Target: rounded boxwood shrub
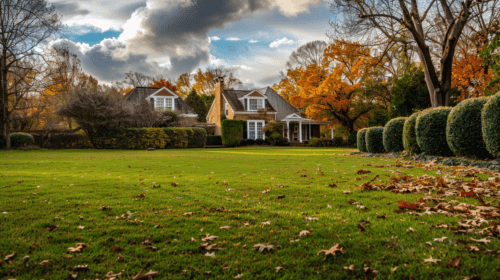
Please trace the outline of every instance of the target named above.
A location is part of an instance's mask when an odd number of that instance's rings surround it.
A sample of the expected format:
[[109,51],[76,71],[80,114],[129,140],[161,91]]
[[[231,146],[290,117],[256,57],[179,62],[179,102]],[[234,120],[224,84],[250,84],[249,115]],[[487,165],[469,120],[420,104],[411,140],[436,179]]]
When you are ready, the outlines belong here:
[[383,134],[384,128],[382,127],[372,127],[367,129],[365,138],[366,146],[367,151],[371,153],[382,153],[386,150],[384,150],[383,139]]
[[367,128],[362,128],[364,129],[359,130],[357,134],[357,147],[360,152],[367,152],[366,145],[366,140],[365,140]]
[[490,156],[483,139],[481,128],[481,112],[488,98],[471,98],[463,101],[453,108],[447,118],[446,136],[449,147],[454,153],[455,155],[460,156],[480,158],[486,158]]
[[422,151],[418,145],[417,140],[415,128],[416,124],[416,121],[420,113],[421,112],[416,112],[411,115],[411,116],[407,118],[403,127],[403,145],[405,150],[410,154],[420,154]]
[[265,145],[266,143],[264,139],[255,139],[255,144],[258,145]]
[[309,146],[314,147],[320,147],[322,146],[322,142],[321,139],[314,137],[312,137],[309,141]]
[[496,96],[491,97],[489,101],[484,105],[481,116],[482,131],[483,139],[486,145],[486,149],[490,152],[491,155],[497,158],[500,158],[500,92],[495,95]]
[[440,107],[436,108],[430,108],[421,112],[417,119],[415,129],[417,138],[417,142],[421,150],[428,155],[439,156],[453,156],[453,153],[450,149],[446,140],[446,127],[448,116],[452,109],[451,107]]
[[30,134],[24,133],[11,133],[10,136],[11,142],[11,146],[14,147],[21,147],[34,144],[34,138]]
[[383,133],[383,141],[384,147],[387,152],[399,152],[404,150],[403,141],[403,129],[405,122],[408,119],[404,117],[400,117],[391,120],[385,125]]

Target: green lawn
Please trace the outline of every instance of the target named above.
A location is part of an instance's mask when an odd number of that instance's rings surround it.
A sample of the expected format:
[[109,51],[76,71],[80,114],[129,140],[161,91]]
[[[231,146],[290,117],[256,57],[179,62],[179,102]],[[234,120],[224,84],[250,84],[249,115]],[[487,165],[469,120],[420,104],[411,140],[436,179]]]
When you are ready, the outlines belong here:
[[[298,279],[311,278],[362,279],[367,275],[370,280],[374,275],[364,271],[363,266],[378,271],[377,279],[460,279],[464,276],[480,276],[484,279],[493,279],[499,275],[499,253],[468,252],[463,246],[476,245],[481,249],[499,249],[499,239],[492,239],[490,244],[472,243],[456,246],[457,239],[484,238],[479,235],[455,235],[447,229],[430,227],[441,222],[455,227],[461,217],[442,215],[415,216],[393,212],[398,208],[398,200],[416,202],[423,194],[396,194],[386,191],[363,192],[356,187],[380,174],[378,184],[388,184],[391,176],[406,174],[438,176],[435,169],[386,167],[382,168],[374,166],[394,164],[397,159],[348,156],[355,149],[341,148],[258,148],[134,151],[102,150],[0,151],[0,260],[15,252],[17,256],[0,264],[0,279],[67,279],[70,274],[78,274],[78,279],[105,279],[108,272],[123,273],[122,278],[131,279],[149,262],[147,269],[159,272],[154,279],[188,279],[197,278],[232,279],[239,275],[243,279],[269,278]],[[321,252],[337,244],[345,251],[326,258]],[[273,250],[261,252],[252,249],[255,244],[274,245]],[[445,267],[449,259],[457,256],[461,259],[460,267]],[[78,242],[89,246],[78,252],[69,252]],[[358,231],[358,223],[370,220],[364,232]],[[470,203],[479,204],[475,199],[447,197]],[[368,209],[359,209],[348,200],[354,200]],[[368,169],[373,173],[357,175],[359,169]],[[201,242],[207,234],[220,238]],[[209,251],[201,243],[218,244]],[[298,236],[304,230],[310,230],[311,236]],[[447,240],[443,243],[431,241],[446,236]],[[423,262],[431,256],[439,263]],[[88,269],[77,270],[76,265],[88,265]],[[377,214],[386,215],[386,219],[377,219]],[[206,252],[215,253],[215,257],[205,256]],[[109,210],[101,210],[100,206],[111,206]],[[354,271],[343,269],[353,265]],[[135,197],[145,193],[145,198]],[[28,254],[30,260],[22,260]]]

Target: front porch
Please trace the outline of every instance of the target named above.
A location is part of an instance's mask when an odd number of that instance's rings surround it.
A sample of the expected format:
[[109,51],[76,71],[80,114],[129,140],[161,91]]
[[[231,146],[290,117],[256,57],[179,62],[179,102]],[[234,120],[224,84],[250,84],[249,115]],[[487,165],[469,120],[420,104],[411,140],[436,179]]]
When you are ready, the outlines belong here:
[[[298,116],[297,114],[293,114],[282,120],[284,126],[283,133],[283,137],[286,137],[290,143],[303,143],[310,140],[313,137],[317,138],[321,138],[320,125],[329,125],[329,122],[320,122]],[[333,127],[331,129],[331,138],[333,139],[334,134]]]

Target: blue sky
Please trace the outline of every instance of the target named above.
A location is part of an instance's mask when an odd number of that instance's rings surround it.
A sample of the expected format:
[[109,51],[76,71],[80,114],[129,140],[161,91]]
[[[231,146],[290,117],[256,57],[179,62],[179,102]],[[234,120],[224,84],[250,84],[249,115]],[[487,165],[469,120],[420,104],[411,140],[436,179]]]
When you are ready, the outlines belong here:
[[330,29],[329,23],[330,17],[327,0],[148,0],[123,0],[118,3],[105,0],[82,0],[78,1],[52,0],[57,10],[63,17],[63,23],[67,26],[64,39],[55,40],[54,45],[63,43],[80,57],[84,70],[104,82],[122,80],[125,73],[130,71],[142,73],[153,76],[161,75],[175,80],[182,73],[195,71],[196,69],[222,65],[232,69],[236,77],[240,78],[248,87],[269,86],[279,81],[279,72],[283,69],[290,53],[302,44],[316,40],[328,41],[326,34]]

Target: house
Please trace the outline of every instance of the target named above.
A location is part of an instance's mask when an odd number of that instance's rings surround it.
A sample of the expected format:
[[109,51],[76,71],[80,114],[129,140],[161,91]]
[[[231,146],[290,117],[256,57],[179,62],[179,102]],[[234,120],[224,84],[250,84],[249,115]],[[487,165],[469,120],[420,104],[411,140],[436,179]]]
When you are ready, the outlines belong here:
[[220,77],[216,79],[215,94],[215,98],[207,115],[207,122],[215,125],[215,135],[221,135],[221,117],[224,116],[228,119],[242,120],[246,122],[244,139],[265,139],[262,129],[267,122],[276,121],[283,123],[284,130],[283,137],[285,137],[291,142],[302,142],[307,141],[313,137],[320,137],[320,125],[326,125],[330,122],[318,122],[314,120],[306,118],[303,113],[288,102],[275,91],[269,87],[251,90],[243,90],[225,89],[223,79]]
[[164,111],[169,110],[178,112],[180,117],[194,118],[196,120],[198,116],[193,109],[188,106],[177,94],[165,87],[160,88],[158,87],[136,87],[124,95],[125,100],[127,104],[137,104],[144,100],[150,103],[152,109],[160,111]]

